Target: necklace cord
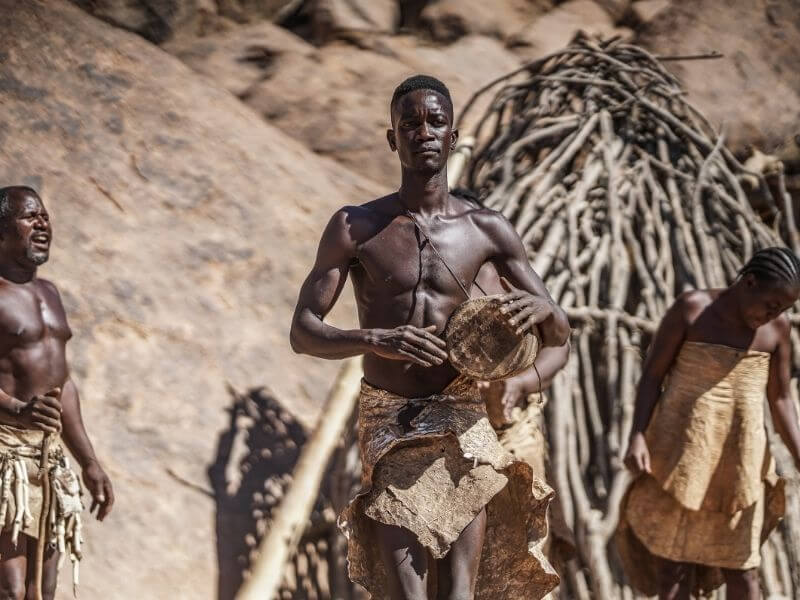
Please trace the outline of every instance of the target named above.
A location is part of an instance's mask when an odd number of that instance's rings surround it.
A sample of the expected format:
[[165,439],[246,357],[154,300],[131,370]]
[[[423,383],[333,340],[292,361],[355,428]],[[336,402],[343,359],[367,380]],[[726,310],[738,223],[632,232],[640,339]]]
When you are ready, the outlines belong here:
[[[448,263],[440,253],[430,237],[411,212],[407,209],[405,209],[405,214],[414,224],[431,247],[431,248],[444,265],[445,267],[458,284],[468,301],[471,297],[470,294],[461,280],[455,273]],[[483,294],[485,297],[486,293],[478,283],[473,281],[473,282]]]

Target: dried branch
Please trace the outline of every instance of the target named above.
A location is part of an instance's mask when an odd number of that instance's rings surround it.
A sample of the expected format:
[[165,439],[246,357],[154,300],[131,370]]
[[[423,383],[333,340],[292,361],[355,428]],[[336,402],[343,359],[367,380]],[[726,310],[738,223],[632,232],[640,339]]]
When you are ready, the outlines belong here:
[[[629,481],[621,463],[632,418],[635,391],[646,346],[665,310],[687,288],[727,285],[756,248],[783,243],[777,232],[758,218],[739,181],[746,173],[705,118],[687,99],[678,81],[655,56],[635,46],[618,42],[596,43],[585,39],[500,79],[479,93],[496,88],[494,100],[479,121],[474,156],[461,179],[490,207],[502,212],[517,227],[532,260],[556,300],[563,303],[575,331],[569,367],[555,379],[548,423],[555,485],[576,540],[579,556],[565,566],[561,598],[635,598],[606,547],[617,524],[619,503]],[[799,564],[786,554],[795,546],[800,524],[800,508],[765,552],[765,586],[790,598],[798,593]],[[760,176],[759,204],[784,212],[783,230],[793,248],[800,246],[787,193],[780,186],[777,204]],[[664,61],[715,58],[711,55],[663,57]]]

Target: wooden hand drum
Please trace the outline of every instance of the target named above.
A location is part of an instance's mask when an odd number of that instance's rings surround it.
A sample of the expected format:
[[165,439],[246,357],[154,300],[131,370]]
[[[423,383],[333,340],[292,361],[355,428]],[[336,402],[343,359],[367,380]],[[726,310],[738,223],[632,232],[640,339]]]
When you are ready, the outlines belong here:
[[494,380],[503,379],[519,373],[531,367],[536,357],[539,345],[538,337],[530,333],[519,336],[508,320],[508,316],[500,312],[501,304],[499,300],[503,295],[495,295],[470,299],[459,306],[450,317],[444,331],[444,336],[450,361],[457,371],[476,380]]

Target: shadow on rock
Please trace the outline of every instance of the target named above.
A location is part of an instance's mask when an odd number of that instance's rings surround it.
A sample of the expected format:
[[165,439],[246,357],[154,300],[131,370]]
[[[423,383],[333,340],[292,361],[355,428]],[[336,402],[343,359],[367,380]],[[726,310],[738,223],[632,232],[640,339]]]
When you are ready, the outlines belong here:
[[[216,520],[218,571],[218,600],[233,600],[258,555],[258,545],[268,528],[273,512],[279,505],[292,481],[292,473],[309,433],[265,388],[257,388],[241,394],[232,389],[229,426],[219,437],[215,462],[207,469],[216,500]],[[345,567],[346,541],[336,528],[336,515],[358,489],[360,466],[355,438],[355,416],[348,426],[348,434],[335,452],[327,469],[318,497],[294,559],[286,566],[283,583],[277,598],[285,600],[360,600],[367,596],[348,580]]]

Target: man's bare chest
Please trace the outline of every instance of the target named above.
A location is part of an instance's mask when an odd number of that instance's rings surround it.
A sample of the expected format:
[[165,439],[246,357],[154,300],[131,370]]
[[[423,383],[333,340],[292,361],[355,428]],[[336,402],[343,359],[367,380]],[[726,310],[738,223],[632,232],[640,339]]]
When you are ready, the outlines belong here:
[[414,227],[409,223],[409,227],[386,229],[360,246],[357,255],[359,267],[363,270],[364,282],[389,294],[395,295],[411,291],[447,294],[457,293],[463,294],[462,288],[468,290],[483,263],[491,256],[483,241],[467,227],[452,227],[445,231],[439,230],[430,232]]
[[48,337],[52,337],[67,340],[71,334],[62,308],[59,303],[43,294],[32,292],[27,290],[20,292],[7,292],[0,294],[0,340],[3,348],[6,352],[16,347],[37,343]]

